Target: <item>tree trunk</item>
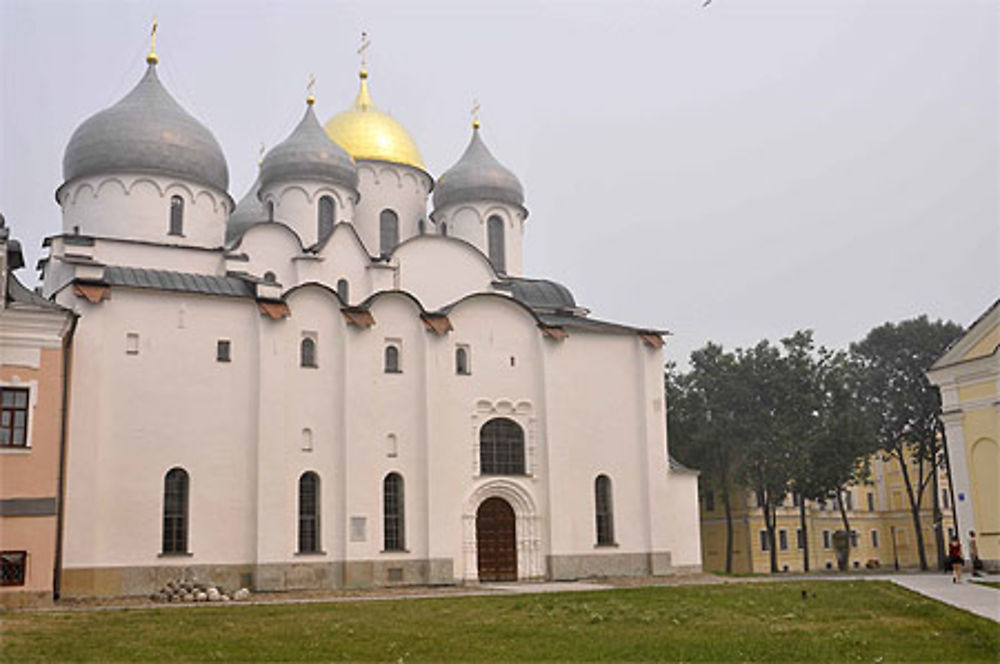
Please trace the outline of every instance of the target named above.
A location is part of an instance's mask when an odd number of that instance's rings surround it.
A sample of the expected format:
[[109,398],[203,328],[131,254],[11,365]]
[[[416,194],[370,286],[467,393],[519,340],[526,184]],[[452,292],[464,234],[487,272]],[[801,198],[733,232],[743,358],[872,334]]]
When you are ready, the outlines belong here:
[[853,539],[851,536],[851,530],[849,521],[846,510],[844,496],[844,491],[842,488],[838,488],[837,493],[839,510],[846,535],[847,535],[847,550],[848,570],[850,567],[851,548],[853,548]]
[[806,499],[799,495],[799,507],[800,525],[803,541],[803,569],[806,573],[810,571],[809,552],[808,535],[806,523]]
[[915,531],[920,567],[923,572],[928,570],[923,535],[922,531],[919,504],[919,497],[915,497],[907,466],[904,460],[904,449],[900,445],[894,453],[899,464],[904,481]]
[[935,543],[937,555],[937,567],[941,570],[945,570],[945,555],[943,529],[943,516],[941,511],[939,479],[938,477],[936,451],[935,453],[935,461],[932,465],[933,517]]
[[772,574],[778,572],[777,557],[777,546],[775,529],[776,525],[776,509],[770,503],[770,496],[765,492],[765,498],[763,507],[766,528],[769,545],[770,570]]
[[727,574],[732,573],[733,569],[733,541],[734,535],[730,495],[728,486],[724,485],[722,494],[726,521],[726,555],[725,570]]

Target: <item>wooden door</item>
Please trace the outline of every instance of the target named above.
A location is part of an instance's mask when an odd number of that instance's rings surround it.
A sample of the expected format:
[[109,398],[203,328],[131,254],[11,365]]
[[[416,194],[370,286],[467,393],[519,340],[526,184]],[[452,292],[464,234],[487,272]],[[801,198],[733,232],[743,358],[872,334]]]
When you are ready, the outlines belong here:
[[500,498],[494,497],[486,500],[478,508],[476,520],[476,531],[478,555],[478,572],[480,581],[517,581],[517,565],[515,519],[514,511],[506,501]]

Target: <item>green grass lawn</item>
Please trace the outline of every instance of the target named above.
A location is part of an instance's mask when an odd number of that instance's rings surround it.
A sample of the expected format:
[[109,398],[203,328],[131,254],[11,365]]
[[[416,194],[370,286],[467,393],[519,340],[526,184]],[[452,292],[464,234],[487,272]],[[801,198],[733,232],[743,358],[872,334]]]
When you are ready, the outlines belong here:
[[0,659],[19,662],[42,660],[284,660],[449,660],[484,661],[559,660],[721,660],[998,661],[1000,634],[996,623],[942,605],[885,582],[827,582],[823,581],[623,589],[614,591],[261,606],[239,605],[89,612],[17,613],[0,615]]
[[973,582],[977,584],[997,589],[1000,589],[1000,582],[994,581],[983,581],[978,579]]

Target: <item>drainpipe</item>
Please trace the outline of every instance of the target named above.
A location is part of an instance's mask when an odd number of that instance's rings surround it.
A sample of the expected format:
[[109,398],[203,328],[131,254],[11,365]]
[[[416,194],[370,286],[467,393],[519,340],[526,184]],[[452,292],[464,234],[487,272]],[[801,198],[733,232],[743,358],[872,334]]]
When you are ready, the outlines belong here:
[[57,494],[57,527],[55,547],[53,585],[53,600],[58,602],[61,592],[62,559],[63,539],[66,451],[68,432],[68,411],[70,376],[72,349],[72,343],[79,316],[74,312],[70,311],[70,324],[63,345],[62,388],[59,459]]

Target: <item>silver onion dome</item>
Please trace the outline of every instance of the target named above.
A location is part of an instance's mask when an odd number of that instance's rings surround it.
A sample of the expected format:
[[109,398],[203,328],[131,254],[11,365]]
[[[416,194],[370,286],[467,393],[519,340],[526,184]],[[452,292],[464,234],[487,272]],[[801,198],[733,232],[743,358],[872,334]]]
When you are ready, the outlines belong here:
[[157,75],[155,62],[151,62],[145,74],[136,86],[120,101],[83,122],[72,135],[64,154],[63,175],[65,183],[86,176],[115,173],[144,173],[177,177],[225,191],[228,187],[228,169],[221,147],[210,131],[182,108],[163,86]]
[[308,103],[305,115],[287,139],[268,152],[261,163],[260,178],[261,187],[267,188],[272,182],[294,180],[316,180],[340,185],[356,191],[358,183],[358,175],[355,163],[351,156],[328,136],[316,118],[312,103]]
[[225,244],[230,247],[238,240],[249,227],[257,223],[270,220],[268,214],[259,198],[260,180],[259,175],[247,192],[239,201],[227,221],[225,235]]
[[474,126],[473,135],[467,148],[456,164],[440,176],[435,187],[433,196],[434,208],[439,209],[456,203],[483,201],[495,201],[523,207],[524,195],[522,186],[518,178],[494,157],[481,139],[478,126]]

